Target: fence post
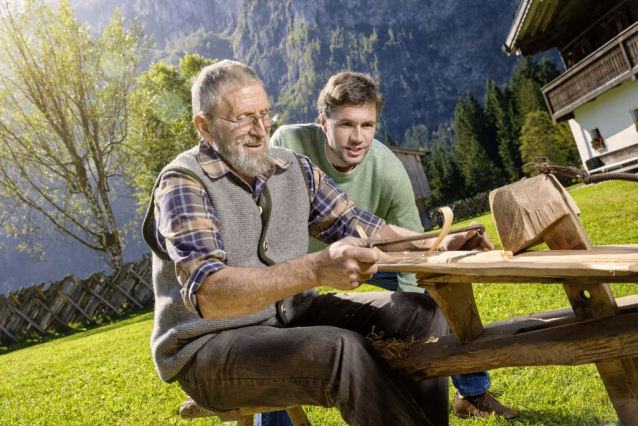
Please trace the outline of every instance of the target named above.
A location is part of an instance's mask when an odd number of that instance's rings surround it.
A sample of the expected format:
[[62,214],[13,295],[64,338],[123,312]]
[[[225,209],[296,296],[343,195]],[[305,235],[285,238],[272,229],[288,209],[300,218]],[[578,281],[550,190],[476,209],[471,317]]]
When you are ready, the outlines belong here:
[[123,315],[116,308],[105,299],[87,285],[85,284],[84,283],[84,288],[101,301],[114,312],[117,316]]
[[138,301],[131,295],[126,292],[126,291],[116,284],[115,284],[111,282],[107,279],[106,281],[108,285],[118,290],[119,291],[130,300],[140,308],[143,308],[143,305]]
[[65,328],[69,328],[69,327],[68,323],[61,318],[47,305],[41,300],[37,299],[36,297],[36,302],[51,314],[52,318],[61,324]]
[[153,287],[142,277],[131,267],[129,267],[128,270],[146,286],[149,290],[153,291]]
[[81,313],[88,321],[92,321],[92,318],[81,308],[72,300],[67,296],[59,290],[57,292],[64,301],[68,303]]
[[0,330],[4,333],[10,338],[16,342],[18,342],[18,339],[5,328],[4,326],[0,325]]
[[21,311],[18,307],[14,306],[10,303],[8,305],[10,309],[24,319],[31,325],[39,332],[44,335],[47,334],[45,330],[38,324],[27,315]]

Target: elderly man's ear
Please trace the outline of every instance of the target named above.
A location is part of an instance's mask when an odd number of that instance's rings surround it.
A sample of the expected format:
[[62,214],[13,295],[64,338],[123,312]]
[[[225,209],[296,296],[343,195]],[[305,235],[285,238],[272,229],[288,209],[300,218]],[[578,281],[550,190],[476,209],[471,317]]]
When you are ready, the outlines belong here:
[[212,142],[213,138],[211,129],[210,129],[208,120],[202,115],[196,115],[194,118],[194,123],[197,130],[199,134],[202,138],[208,142]]

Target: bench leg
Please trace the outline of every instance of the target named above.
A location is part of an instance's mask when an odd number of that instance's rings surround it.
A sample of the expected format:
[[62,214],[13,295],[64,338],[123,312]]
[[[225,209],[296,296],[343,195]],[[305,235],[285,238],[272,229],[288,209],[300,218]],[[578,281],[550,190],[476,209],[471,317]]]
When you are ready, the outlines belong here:
[[312,426],[304,410],[301,406],[297,406],[286,409],[287,413],[289,416],[294,426]]
[[[620,359],[601,362],[595,364],[608,393],[611,401],[617,413],[621,424],[626,425],[638,425],[638,358],[631,359]],[[564,288],[576,315],[579,320],[585,320],[617,315],[619,311],[615,300],[607,284],[564,283]]]
[[443,313],[453,334],[459,343],[468,343],[480,335],[484,329],[482,323],[474,297],[472,283],[456,283],[452,284],[442,283],[431,283],[424,280],[419,280],[419,286],[427,288],[430,296],[433,298]]
[[243,415],[238,423],[238,426],[253,426],[254,424],[254,415]]

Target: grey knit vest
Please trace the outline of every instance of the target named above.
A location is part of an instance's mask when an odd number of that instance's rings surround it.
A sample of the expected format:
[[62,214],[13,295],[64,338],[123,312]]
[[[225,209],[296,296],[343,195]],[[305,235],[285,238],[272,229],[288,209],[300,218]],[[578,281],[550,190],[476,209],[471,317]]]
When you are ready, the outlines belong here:
[[[283,148],[273,148],[273,154],[291,163],[286,170],[278,168],[265,186],[256,205],[251,194],[234,174],[230,173],[213,180],[204,173],[197,159],[198,146],[181,154],[160,173],[160,177],[168,171],[179,171],[187,174],[198,180],[206,190],[220,224],[220,232],[230,267],[260,268],[287,261],[305,255],[308,244],[308,222],[310,207],[308,184],[300,164],[295,154]],[[218,333],[224,330],[254,325],[283,326],[302,315],[309,307],[316,293],[314,289],[289,297],[258,312],[238,317],[208,321],[189,311],[184,304],[181,293],[182,287],[175,276],[175,264],[158,246],[154,234],[155,225],[152,201],[143,224],[143,237],[153,252],[153,282],[155,297],[154,327],[151,339],[151,346],[156,367],[162,380],[172,382],[198,350]]]

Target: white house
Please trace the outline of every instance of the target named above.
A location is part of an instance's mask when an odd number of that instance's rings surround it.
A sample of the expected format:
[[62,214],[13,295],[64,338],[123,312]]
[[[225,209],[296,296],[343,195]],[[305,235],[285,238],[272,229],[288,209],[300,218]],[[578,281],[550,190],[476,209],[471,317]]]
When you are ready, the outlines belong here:
[[557,48],[566,71],[542,89],[543,95],[553,120],[557,122],[568,120],[584,165],[589,172],[638,170],[638,0],[522,0],[503,48],[508,53],[515,53],[527,56]]

